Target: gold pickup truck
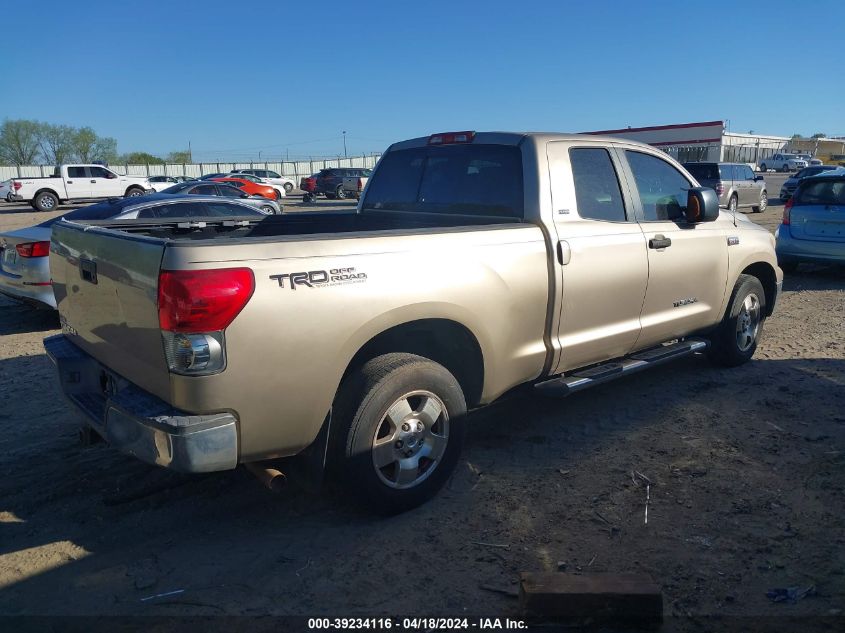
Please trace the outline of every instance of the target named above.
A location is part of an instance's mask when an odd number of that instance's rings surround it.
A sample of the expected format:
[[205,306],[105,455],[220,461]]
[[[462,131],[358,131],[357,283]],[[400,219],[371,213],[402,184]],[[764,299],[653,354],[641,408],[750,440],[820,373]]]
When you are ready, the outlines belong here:
[[466,132],[437,134],[393,144],[378,163],[355,212],[285,214],[252,221],[188,218],[155,224],[58,222],[53,229],[50,263],[63,334],[44,340],[66,395],[86,416],[87,423],[113,445],[150,463],[187,472],[217,471],[270,459],[296,456],[333,474],[363,501],[380,512],[398,512],[425,502],[445,483],[459,458],[467,411],[491,402],[518,385],[529,384],[546,395],[561,396],[689,354],[706,353],[721,365],[734,366],[750,359],[782,286],[771,234],[741,217],[720,210],[714,190],[702,188],[677,162],[653,147],[614,138],[557,134]]

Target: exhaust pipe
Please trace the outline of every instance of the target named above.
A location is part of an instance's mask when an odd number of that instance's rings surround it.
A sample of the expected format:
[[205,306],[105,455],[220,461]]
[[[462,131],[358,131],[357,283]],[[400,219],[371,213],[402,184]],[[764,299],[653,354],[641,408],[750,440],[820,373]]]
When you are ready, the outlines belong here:
[[280,471],[274,468],[264,467],[259,462],[244,463],[245,468],[255,476],[266,488],[275,493],[279,493],[286,484],[287,480],[286,475]]

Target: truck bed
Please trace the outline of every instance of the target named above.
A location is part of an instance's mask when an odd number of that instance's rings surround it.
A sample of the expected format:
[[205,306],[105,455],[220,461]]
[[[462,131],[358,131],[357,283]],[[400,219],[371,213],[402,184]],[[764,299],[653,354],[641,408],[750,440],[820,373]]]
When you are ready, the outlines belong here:
[[270,216],[246,223],[234,223],[217,219],[200,224],[196,219],[175,220],[164,223],[160,220],[155,223],[141,223],[137,221],[103,221],[86,223],[98,226],[103,226],[139,235],[172,240],[201,240],[261,238],[279,238],[312,235],[330,236],[352,233],[380,231],[473,227],[489,225],[522,223],[520,219],[503,217],[382,211],[372,211],[364,213],[336,212],[314,212],[292,213]]

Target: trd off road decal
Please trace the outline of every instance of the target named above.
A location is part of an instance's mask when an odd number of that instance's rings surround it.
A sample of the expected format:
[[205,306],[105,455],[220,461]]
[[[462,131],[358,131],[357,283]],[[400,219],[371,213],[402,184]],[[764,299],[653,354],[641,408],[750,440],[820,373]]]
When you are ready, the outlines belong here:
[[277,280],[280,288],[289,288],[296,291],[297,286],[305,286],[311,288],[315,288],[342,285],[354,283],[363,283],[367,278],[366,273],[356,271],[354,267],[319,270],[270,275],[271,279]]

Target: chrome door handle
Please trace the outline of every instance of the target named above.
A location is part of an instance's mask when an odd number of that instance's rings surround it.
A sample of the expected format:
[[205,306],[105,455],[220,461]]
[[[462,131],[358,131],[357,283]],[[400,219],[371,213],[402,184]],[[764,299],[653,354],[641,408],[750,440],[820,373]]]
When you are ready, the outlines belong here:
[[567,265],[571,260],[571,248],[569,244],[564,240],[560,240],[557,245],[557,254],[558,260],[561,265]]

